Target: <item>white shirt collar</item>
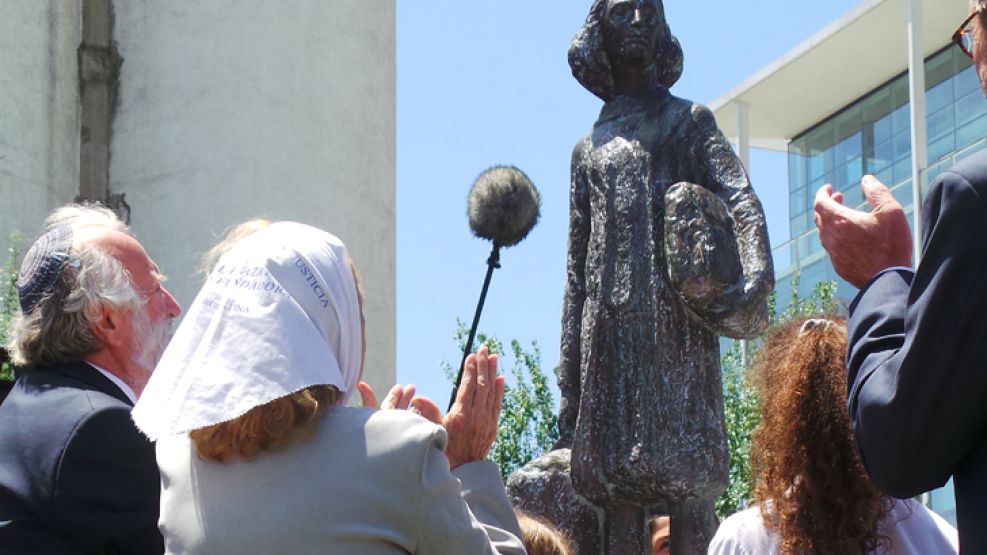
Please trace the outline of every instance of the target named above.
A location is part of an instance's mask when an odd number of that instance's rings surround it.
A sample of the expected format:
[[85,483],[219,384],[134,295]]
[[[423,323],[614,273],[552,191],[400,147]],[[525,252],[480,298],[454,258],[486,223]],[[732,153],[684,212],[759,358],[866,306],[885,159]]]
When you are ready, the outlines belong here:
[[137,397],[131,388],[117,376],[91,362],[86,361],[88,364],[97,370],[119,388],[130,400],[132,404],[136,404],[137,400]]

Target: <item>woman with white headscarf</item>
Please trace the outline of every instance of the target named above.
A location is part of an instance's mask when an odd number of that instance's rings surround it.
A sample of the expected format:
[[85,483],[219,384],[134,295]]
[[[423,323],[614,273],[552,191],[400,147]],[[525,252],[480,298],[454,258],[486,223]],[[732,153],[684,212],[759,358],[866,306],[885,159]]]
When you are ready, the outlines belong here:
[[[496,375],[496,357],[483,349],[468,358],[463,387],[452,410],[441,420],[433,402],[417,399],[415,407],[439,426],[409,411],[344,407],[356,389],[362,369],[364,342],[358,286],[344,245],[332,235],[302,224],[280,221],[240,239],[218,261],[158,365],[132,415],[139,428],[156,442],[162,483],[160,527],[169,553],[323,553],[348,554],[435,553],[524,553],[517,522],[495,465],[484,460],[495,435],[504,379]],[[408,406],[408,391],[396,388],[385,404]]]

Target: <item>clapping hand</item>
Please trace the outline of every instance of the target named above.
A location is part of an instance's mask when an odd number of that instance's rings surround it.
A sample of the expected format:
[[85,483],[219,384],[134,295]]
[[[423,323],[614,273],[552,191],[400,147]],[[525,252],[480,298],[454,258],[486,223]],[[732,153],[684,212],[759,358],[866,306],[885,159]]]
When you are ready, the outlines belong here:
[[[485,460],[496,437],[504,392],[504,376],[497,376],[498,356],[490,354],[487,346],[481,346],[476,353],[467,357],[462,381],[455,401],[449,412],[443,417],[437,405],[431,400],[422,396],[415,396],[415,386],[394,385],[378,408],[403,410],[408,409],[432,422],[443,426],[449,435],[446,453],[451,470],[465,463]],[[359,382],[358,387],[364,407],[378,407],[377,398],[371,386],[365,382]]]
[[489,354],[487,346],[481,346],[476,353],[467,357],[462,381],[453,405],[442,421],[449,437],[446,453],[451,470],[460,465],[485,459],[496,437],[504,392],[504,377],[497,375],[498,356]]
[[912,239],[907,219],[902,208],[885,185],[872,176],[863,176],[861,183],[863,194],[871,206],[871,212],[859,211],[843,205],[843,195],[828,184],[819,189],[814,200],[814,219],[819,231],[820,242],[829,254],[834,268],[839,275],[857,288],[861,288],[876,274],[890,267],[899,266],[911,266],[912,250]]

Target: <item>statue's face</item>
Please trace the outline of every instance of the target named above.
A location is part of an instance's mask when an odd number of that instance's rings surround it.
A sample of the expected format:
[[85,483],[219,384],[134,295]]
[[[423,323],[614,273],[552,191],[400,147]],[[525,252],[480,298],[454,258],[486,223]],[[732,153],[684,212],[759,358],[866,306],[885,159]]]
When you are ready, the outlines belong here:
[[611,60],[647,67],[654,61],[655,51],[660,31],[663,27],[664,21],[655,0],[608,0],[604,14],[603,37],[606,51]]

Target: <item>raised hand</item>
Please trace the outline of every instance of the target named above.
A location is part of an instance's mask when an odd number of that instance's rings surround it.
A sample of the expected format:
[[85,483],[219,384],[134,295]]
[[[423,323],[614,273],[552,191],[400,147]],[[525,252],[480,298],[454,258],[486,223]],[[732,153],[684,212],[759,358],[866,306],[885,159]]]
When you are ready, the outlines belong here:
[[869,212],[859,211],[843,205],[843,195],[828,184],[818,190],[814,204],[814,220],[819,230],[820,242],[829,254],[834,268],[839,275],[857,288],[861,288],[875,275],[885,269],[896,266],[911,266],[912,252],[912,239],[906,216],[901,206],[894,198],[888,188],[872,176],[868,175],[861,180],[861,190],[873,209]]
[[504,377],[497,375],[497,355],[490,355],[486,346],[481,346],[476,353],[467,356],[463,379],[452,407],[442,421],[449,438],[446,454],[452,469],[469,462],[485,460],[496,437],[497,429],[504,392]]
[[[403,410],[408,408],[412,403],[416,391],[415,386],[411,384],[404,386],[397,384],[391,388],[379,406],[380,409],[394,409]],[[375,393],[371,386],[366,382],[360,381],[357,386],[358,390],[360,394],[363,407],[369,407],[378,408],[377,398]]]

